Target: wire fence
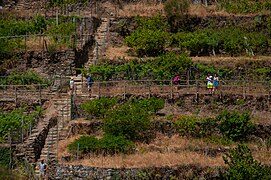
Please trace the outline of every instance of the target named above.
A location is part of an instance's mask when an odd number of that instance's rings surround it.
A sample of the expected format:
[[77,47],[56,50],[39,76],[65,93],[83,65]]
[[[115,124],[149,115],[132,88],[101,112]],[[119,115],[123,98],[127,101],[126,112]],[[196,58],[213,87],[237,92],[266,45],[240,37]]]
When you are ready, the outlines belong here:
[[[200,80],[182,80],[180,84],[176,85],[173,84],[172,80],[135,80],[133,81],[116,81],[98,82],[94,82],[92,86],[91,95],[96,97],[111,96],[123,96],[124,98],[128,95],[149,96],[155,95],[158,96],[169,96],[171,99],[182,94],[193,94],[197,95],[202,94],[210,94],[210,89],[207,89],[207,82]],[[220,94],[241,95],[245,98],[247,96],[252,96],[256,97],[261,96],[267,96],[270,101],[271,85],[271,81],[240,81],[238,80],[234,81],[228,80],[230,81],[222,81],[215,91],[214,94]],[[81,81],[81,93],[86,94],[88,93],[87,84],[86,80]]]

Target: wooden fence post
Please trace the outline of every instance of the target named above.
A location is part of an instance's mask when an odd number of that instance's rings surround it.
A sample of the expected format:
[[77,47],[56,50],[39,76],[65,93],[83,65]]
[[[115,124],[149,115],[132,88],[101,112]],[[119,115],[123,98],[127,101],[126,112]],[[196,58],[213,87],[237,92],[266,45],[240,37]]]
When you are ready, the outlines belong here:
[[100,99],[101,94],[100,89],[100,82],[98,82],[98,98]]
[[243,84],[243,99],[247,98],[246,97],[246,88],[245,90],[246,86],[245,84],[246,82],[244,79]]
[[171,92],[170,97],[172,100],[173,98],[173,83],[174,82],[170,81],[170,86],[171,90],[170,94]]
[[21,132],[21,142],[23,142],[24,138],[24,118],[22,117],[21,125],[22,123]]
[[17,108],[17,87],[15,85],[15,104]]
[[270,95],[271,97],[271,94],[270,87],[271,89],[270,85],[271,81],[269,81],[268,84],[268,99],[270,104],[271,99]]
[[148,97],[150,100],[151,92],[150,86],[150,82],[149,80],[147,84],[148,88]]
[[126,98],[126,81],[124,81],[124,94],[123,97],[125,101]]
[[197,104],[199,101],[199,84],[197,79],[196,81],[196,98]]
[[42,104],[42,98],[41,89],[41,85],[40,84],[38,85],[39,89],[39,103],[41,107]]

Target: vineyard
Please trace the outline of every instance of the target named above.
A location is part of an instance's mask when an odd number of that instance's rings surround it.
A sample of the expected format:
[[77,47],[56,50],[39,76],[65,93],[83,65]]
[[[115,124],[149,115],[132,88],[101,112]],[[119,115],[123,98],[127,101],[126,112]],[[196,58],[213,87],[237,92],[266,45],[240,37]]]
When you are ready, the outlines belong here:
[[[198,1],[194,0],[141,1],[76,1],[72,0],[28,1],[21,0],[15,1],[0,1],[0,90],[0,178],[35,179],[42,175],[39,162],[44,161],[49,166],[44,178],[53,179],[210,179],[270,179],[271,115],[271,61],[270,57],[271,31],[271,5],[269,1],[235,0]],[[214,74],[218,76],[216,87],[208,88],[209,81],[214,84]],[[180,78],[177,84],[173,79],[177,74]],[[94,80],[90,83],[89,76]]]

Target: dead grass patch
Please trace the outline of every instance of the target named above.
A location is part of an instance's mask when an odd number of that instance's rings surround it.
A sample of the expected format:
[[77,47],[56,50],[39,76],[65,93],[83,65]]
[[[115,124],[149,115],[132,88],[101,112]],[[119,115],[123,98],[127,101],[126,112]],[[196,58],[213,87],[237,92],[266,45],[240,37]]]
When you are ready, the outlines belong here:
[[253,112],[252,117],[252,121],[259,124],[271,124],[271,112],[265,111],[260,111],[262,112],[258,111],[255,111],[257,112]]
[[[123,168],[133,168],[137,167],[140,168],[144,167],[161,166],[173,166],[177,165],[198,164],[201,166],[223,166],[224,164],[223,160],[221,155],[214,157],[207,156],[201,153],[194,152],[193,149],[200,148],[206,148],[210,147],[217,148],[221,146],[209,144],[202,140],[194,139],[190,139],[185,137],[181,137],[177,135],[170,137],[160,134],[158,134],[156,139],[151,143],[147,145],[142,143],[137,143],[137,153],[129,155],[100,156],[88,155],[83,159],[76,161],[66,162],[62,162],[64,164],[79,164],[83,165],[99,167]],[[76,136],[59,142],[59,147],[58,152],[60,152],[58,157],[60,161],[62,156],[66,156],[70,155],[67,150],[67,145],[72,142],[80,136]],[[179,152],[172,152],[178,148]]]
[[111,59],[109,60],[116,59],[120,59],[118,58],[125,59],[133,59],[137,57],[133,57],[128,54],[129,47],[124,45],[120,47],[108,47],[108,48],[105,53],[106,60],[107,59]]
[[58,159],[61,159],[61,157],[66,156],[72,155],[68,152],[68,150],[67,146],[74,141],[79,138],[80,138],[81,135],[76,135],[74,136],[64,140],[59,141],[58,144]]
[[125,17],[140,16],[144,16],[148,17],[149,16],[153,16],[161,14],[162,15],[164,14],[163,9],[163,4],[159,3],[157,4],[153,4],[138,2],[136,3],[131,3],[124,5],[125,6],[121,9],[119,11],[117,14],[118,16]]
[[180,165],[197,164],[201,166],[223,166],[224,164],[222,157],[216,157],[214,158],[202,155],[194,152],[173,153],[171,152],[167,153],[149,152],[146,153],[140,154],[126,155],[104,156],[99,157],[95,156],[90,156],[87,158],[69,163],[63,163],[66,164],[74,164],[74,165],[78,164],[88,166],[100,167],[109,168],[139,168],[150,167],[171,166]]

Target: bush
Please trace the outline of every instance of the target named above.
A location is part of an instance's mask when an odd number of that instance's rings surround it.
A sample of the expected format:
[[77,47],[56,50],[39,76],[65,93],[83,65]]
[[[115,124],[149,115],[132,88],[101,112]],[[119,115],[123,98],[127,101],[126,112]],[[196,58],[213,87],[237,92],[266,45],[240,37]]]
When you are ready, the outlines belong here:
[[137,18],[137,26],[138,26],[134,32],[129,36],[126,36],[125,41],[129,47],[132,47],[139,57],[140,56],[155,56],[159,55],[163,53],[167,44],[169,37],[168,33],[166,32],[169,26],[168,25],[163,19],[161,16],[156,16],[154,17],[145,19],[141,18]]
[[199,123],[202,120],[196,117],[182,116],[177,119],[177,120],[174,124],[177,128],[180,134],[180,135],[185,136],[191,136],[195,137],[199,135],[198,133],[200,128]]
[[229,153],[228,153],[223,157],[225,164],[229,166],[229,168],[226,172],[222,173],[221,174],[221,178],[224,179],[244,179],[248,180],[261,179],[271,179],[271,172],[270,168],[266,167],[259,162],[253,159],[252,154],[249,148],[245,145],[238,145],[235,149],[231,149]]
[[219,127],[220,130],[223,135],[232,140],[236,141],[240,141],[245,140],[255,127],[255,125],[250,121],[251,119],[249,114],[247,113],[240,114],[237,112],[233,112],[223,111],[217,118],[217,120],[220,122]]
[[159,110],[163,108],[164,108],[164,100],[160,98],[156,98],[152,97],[149,99],[137,100],[135,104],[135,106],[141,109],[143,109],[143,110],[151,113],[155,113]]
[[49,81],[43,78],[36,73],[30,70],[27,70],[27,71],[20,73],[13,73],[6,77],[4,77],[0,78],[3,81],[0,81],[1,82],[5,84],[3,85],[23,85],[40,84],[49,84]]
[[0,148],[0,167],[10,168],[9,167],[10,160],[11,156],[11,153],[10,148]]
[[155,30],[143,29],[141,30],[137,30],[130,35],[125,38],[125,41],[129,47],[132,47],[139,57],[146,56],[155,56],[159,55],[163,53],[165,49],[167,40],[168,39],[168,35],[167,33],[160,30]]
[[126,153],[130,152],[133,149],[134,145],[133,143],[122,136],[115,136],[107,135],[102,138],[98,139],[93,136],[81,136],[81,137],[70,144],[68,146],[69,151],[75,154],[78,149],[80,153],[87,154],[85,153],[90,153],[101,154],[99,153],[108,154],[122,153]]
[[163,55],[158,57],[144,62],[137,60],[133,60],[123,64],[117,65],[112,65],[108,63],[96,66],[90,66],[90,73],[94,75],[94,79],[105,81],[114,79],[114,80],[118,79],[133,80],[146,79],[146,78],[150,79],[159,80],[170,80],[178,73],[184,72],[189,69],[192,63],[191,59],[189,58],[187,54],[179,54],[181,55],[171,53]]
[[81,103],[81,108],[85,111],[90,119],[92,118],[92,116],[99,118],[100,118],[104,117],[107,112],[118,102],[118,99],[114,97],[113,98],[103,97],[99,99],[93,99],[95,100],[88,101],[82,104]]
[[106,134],[117,136],[125,136],[127,139],[132,140],[138,140],[142,137],[141,135],[150,128],[151,124],[149,114],[145,109],[139,107],[129,103],[127,103],[117,109],[112,111],[108,114],[103,121],[104,122],[103,129]]

